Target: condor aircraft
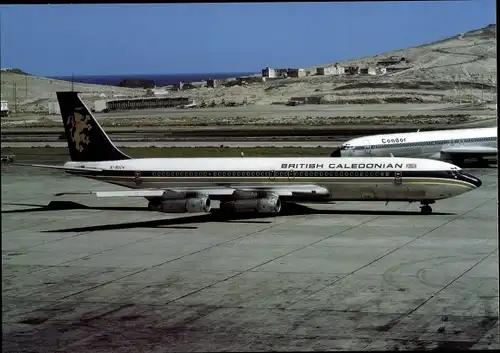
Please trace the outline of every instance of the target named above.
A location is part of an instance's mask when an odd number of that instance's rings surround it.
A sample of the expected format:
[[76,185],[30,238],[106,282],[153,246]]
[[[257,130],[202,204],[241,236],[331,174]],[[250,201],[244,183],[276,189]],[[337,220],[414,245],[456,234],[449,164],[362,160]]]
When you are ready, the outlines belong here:
[[221,209],[228,212],[251,211],[275,214],[281,211],[283,202],[328,202],[338,200],[366,200],[420,202],[422,212],[427,214],[433,212],[429,205],[438,200],[456,196],[475,189],[481,185],[481,180],[464,172],[457,166],[440,161],[404,158],[321,158],[313,157],[249,158],[148,158],[134,159],[121,152],[112,142],[75,92],[57,92],[71,160],[62,166],[33,164],[28,166],[60,169],[72,174],[126,187],[124,191],[95,192],[97,197],[143,197],[149,201],[148,209],[163,212],[210,212],[212,199],[220,201]]
[[447,160],[457,165],[462,165],[465,159],[475,158],[480,162],[486,157],[496,156],[498,151],[497,146],[497,127],[488,128],[460,129],[407,133],[385,134],[362,137],[349,140],[331,154],[331,157],[386,157],[390,156],[403,157],[419,157],[442,160]]

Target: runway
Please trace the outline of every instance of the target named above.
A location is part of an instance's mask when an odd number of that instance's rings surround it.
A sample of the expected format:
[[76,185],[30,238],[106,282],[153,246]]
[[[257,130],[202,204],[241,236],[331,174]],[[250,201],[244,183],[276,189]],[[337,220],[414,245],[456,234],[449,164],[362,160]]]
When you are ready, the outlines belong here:
[[[498,253],[497,230],[497,169],[469,169],[484,182],[481,188],[455,198],[436,202],[433,215],[421,215],[417,204],[354,202],[294,207],[285,216],[227,220],[216,215],[176,215],[147,212],[145,200],[109,200],[80,195],[55,197],[56,191],[111,190],[119,188],[53,171],[24,169],[2,165],[2,251],[3,347],[4,351],[139,352],[177,351],[332,350],[389,350],[447,348],[452,349],[498,349]],[[88,206],[48,210],[41,207],[55,200],[72,201]]]
[[[217,147],[242,148],[269,147],[329,147],[333,148],[341,145],[346,140],[300,141],[287,141],[265,140],[243,141],[156,141],[122,141],[111,139],[117,147],[142,148],[150,147],[165,148],[174,147],[179,148],[202,147]],[[1,148],[26,148],[35,147],[40,148],[48,146],[51,147],[67,147],[67,141],[59,141],[55,142],[1,142]]]
[[[245,117],[251,118],[264,117],[269,118],[322,116],[335,117],[357,117],[390,116],[401,117],[421,114],[430,116],[457,115],[496,116],[496,110],[494,105],[483,106],[461,105],[454,103],[446,103],[442,104],[434,103],[394,104],[309,104],[290,107],[285,105],[250,105],[233,107],[195,108],[186,109],[166,108],[114,111],[107,113],[96,112],[95,116],[100,120],[125,117],[131,118],[154,117],[162,117],[179,118],[187,116],[212,118],[223,117],[231,119]],[[23,114],[18,120],[39,119],[37,114]],[[45,116],[52,120],[59,121],[58,116]]]

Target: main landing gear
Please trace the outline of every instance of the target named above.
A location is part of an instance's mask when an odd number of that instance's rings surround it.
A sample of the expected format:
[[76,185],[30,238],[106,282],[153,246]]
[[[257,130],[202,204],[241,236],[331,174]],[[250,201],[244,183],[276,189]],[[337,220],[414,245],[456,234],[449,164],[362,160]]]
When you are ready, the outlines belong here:
[[432,213],[432,209],[429,205],[434,203],[436,201],[422,201],[421,204],[420,209],[421,207],[421,213],[424,214],[430,214]]

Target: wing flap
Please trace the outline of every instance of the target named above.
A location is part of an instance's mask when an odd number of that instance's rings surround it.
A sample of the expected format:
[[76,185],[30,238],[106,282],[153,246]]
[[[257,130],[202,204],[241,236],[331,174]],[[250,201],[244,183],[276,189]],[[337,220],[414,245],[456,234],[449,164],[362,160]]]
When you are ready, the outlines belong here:
[[63,192],[55,194],[56,196],[71,195],[95,195],[99,198],[124,197],[136,197],[149,198],[161,197],[167,199],[172,198],[182,198],[197,194],[206,195],[214,199],[226,198],[232,196],[238,191],[243,191],[250,192],[257,191],[271,193],[281,197],[301,197],[314,195],[319,196],[329,194],[328,190],[322,187],[313,185],[296,185],[292,186],[275,188],[271,187],[229,187],[197,188],[193,187],[183,188],[157,189],[140,189],[126,190],[104,191],[70,192]]
[[164,196],[169,192],[161,189],[141,189],[137,190],[104,191],[100,191],[94,192],[98,198],[121,197],[160,197]]

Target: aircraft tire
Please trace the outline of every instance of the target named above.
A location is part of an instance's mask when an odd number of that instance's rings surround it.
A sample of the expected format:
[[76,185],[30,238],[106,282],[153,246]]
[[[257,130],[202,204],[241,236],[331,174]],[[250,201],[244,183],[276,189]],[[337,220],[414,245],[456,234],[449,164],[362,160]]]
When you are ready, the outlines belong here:
[[428,205],[425,205],[421,206],[421,213],[424,214],[431,214],[432,212],[432,207]]

